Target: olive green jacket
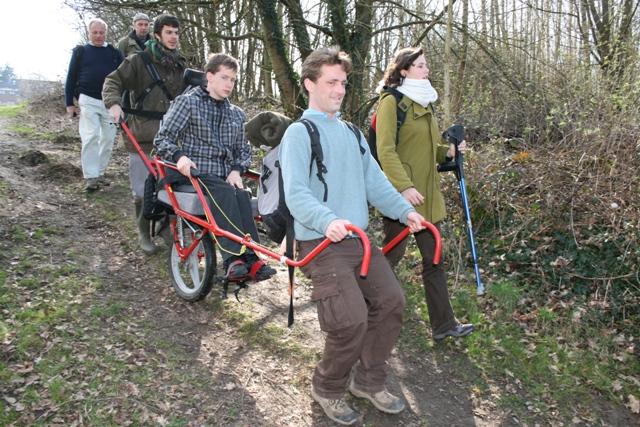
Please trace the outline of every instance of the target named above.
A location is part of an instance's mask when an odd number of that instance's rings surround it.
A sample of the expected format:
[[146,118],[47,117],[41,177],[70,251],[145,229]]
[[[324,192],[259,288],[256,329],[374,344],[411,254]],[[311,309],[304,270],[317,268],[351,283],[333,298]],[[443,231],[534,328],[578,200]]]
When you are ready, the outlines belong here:
[[[444,199],[440,191],[440,177],[436,168],[437,164],[445,161],[449,147],[438,144],[442,141],[432,105],[425,108],[415,103],[405,96],[400,104],[396,103],[395,97],[387,92],[382,91],[377,113],[376,130],[377,152],[382,169],[387,177],[399,193],[413,186],[425,199],[425,203],[420,206],[415,206],[416,211],[432,224],[446,218],[446,209]],[[397,116],[397,109],[399,104],[406,112],[406,118],[400,129],[399,142],[396,150]]]
[[136,52],[141,50],[140,46],[137,43],[134,39],[128,36],[126,36],[121,39],[117,42],[117,47],[122,53],[125,58]]
[[[114,104],[122,105],[122,93],[129,89],[132,102],[132,108],[141,108],[133,105],[134,101],[153,83],[153,79],[146,68],[140,54],[136,53],[126,58],[117,69],[106,77],[103,88],[102,97],[107,110]],[[160,127],[160,120],[136,116],[131,114],[127,116],[126,122],[135,138],[145,153],[150,153],[153,148],[153,140]],[[185,86],[183,76],[184,70],[188,67],[185,60],[181,57],[177,65],[171,72],[167,72],[159,59],[147,49],[158,72],[168,90],[174,98],[183,93]],[[161,88],[156,85],[145,98],[141,107],[144,111],[157,111],[166,113],[171,103]],[[125,136],[125,146],[129,152],[136,152],[135,148]]]

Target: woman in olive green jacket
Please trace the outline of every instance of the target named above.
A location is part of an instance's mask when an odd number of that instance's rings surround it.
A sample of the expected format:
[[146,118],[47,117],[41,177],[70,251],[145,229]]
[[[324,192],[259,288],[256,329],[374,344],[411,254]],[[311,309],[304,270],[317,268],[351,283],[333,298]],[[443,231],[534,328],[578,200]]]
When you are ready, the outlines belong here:
[[[428,79],[429,71],[421,48],[406,48],[399,51],[386,72],[382,84],[393,88],[405,96],[399,104],[390,92],[382,90],[376,120],[377,152],[382,169],[390,181],[425,219],[441,230],[441,222],[446,216],[445,202],[440,190],[440,178],[435,165],[454,155],[454,146],[440,145],[440,133],[434,114],[433,104],[437,99],[437,93]],[[432,332],[435,339],[441,339],[447,336],[463,336],[473,331],[475,326],[469,324],[461,324],[456,318],[451,305],[442,260],[436,267],[431,263],[435,250],[435,239],[427,229],[413,235],[423,258],[423,279]],[[404,224],[384,217],[385,246],[404,230]],[[404,240],[386,254],[395,267],[404,254],[408,238]],[[407,113],[404,122],[397,130],[398,107]],[[466,151],[466,141],[458,145],[461,152]]]

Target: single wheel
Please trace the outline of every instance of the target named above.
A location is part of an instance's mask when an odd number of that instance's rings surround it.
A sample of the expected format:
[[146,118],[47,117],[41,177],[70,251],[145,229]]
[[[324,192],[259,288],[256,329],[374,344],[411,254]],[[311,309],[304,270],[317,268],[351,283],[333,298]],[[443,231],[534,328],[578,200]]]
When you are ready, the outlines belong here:
[[[212,288],[216,265],[216,257],[214,244],[210,233],[206,232],[199,241],[198,245],[184,261],[181,260],[175,245],[172,245],[168,255],[169,272],[172,282],[174,288],[180,297],[188,301],[198,301],[203,299],[208,295]],[[184,239],[184,248],[189,248],[195,240],[194,233],[184,222],[181,218],[177,218],[176,223],[176,227],[182,227],[182,232]]]

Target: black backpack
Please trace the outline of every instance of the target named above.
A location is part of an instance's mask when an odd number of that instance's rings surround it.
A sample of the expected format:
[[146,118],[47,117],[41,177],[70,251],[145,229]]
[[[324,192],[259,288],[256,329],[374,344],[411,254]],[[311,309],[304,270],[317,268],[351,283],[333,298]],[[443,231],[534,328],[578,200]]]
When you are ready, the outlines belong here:
[[[396,100],[397,106],[397,121],[396,144],[396,148],[399,143],[399,131],[406,118],[406,112],[408,105],[402,102],[404,97],[404,95],[395,88],[388,86],[384,86],[383,90],[393,95]],[[378,163],[380,164],[377,152],[376,124],[377,116],[377,112],[372,116],[371,124],[369,128],[368,143],[371,154]]]

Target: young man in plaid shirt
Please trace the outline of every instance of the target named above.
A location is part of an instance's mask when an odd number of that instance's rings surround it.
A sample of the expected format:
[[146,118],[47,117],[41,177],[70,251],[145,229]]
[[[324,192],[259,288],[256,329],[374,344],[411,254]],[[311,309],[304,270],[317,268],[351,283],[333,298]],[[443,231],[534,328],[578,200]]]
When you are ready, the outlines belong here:
[[[259,236],[254,222],[250,201],[250,193],[243,188],[242,176],[249,166],[251,157],[251,147],[244,134],[245,113],[239,108],[231,104],[228,99],[235,84],[238,67],[238,61],[229,55],[218,53],[211,56],[205,68],[207,83],[207,88],[197,87],[174,100],[154,141],[155,150],[163,159],[177,163],[177,167],[182,176],[191,177],[190,168],[199,169],[200,179],[209,190],[214,199],[211,209],[217,224],[222,228],[241,237],[249,233],[254,241],[259,242]],[[259,259],[253,251],[227,238],[218,237],[217,241],[224,261],[224,269],[230,279],[248,279],[253,266]],[[259,280],[271,277],[277,271],[262,262],[253,278]]]

